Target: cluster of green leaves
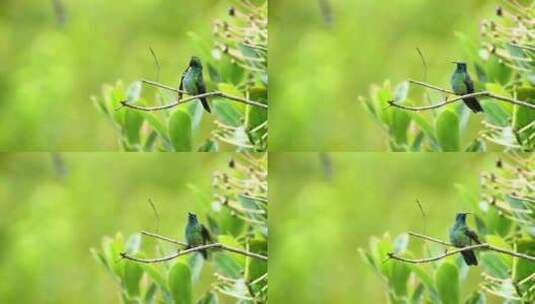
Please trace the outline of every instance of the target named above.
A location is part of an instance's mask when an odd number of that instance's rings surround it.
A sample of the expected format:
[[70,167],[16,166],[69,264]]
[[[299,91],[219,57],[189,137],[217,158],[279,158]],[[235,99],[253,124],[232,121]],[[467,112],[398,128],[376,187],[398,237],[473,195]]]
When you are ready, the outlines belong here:
[[[136,81],[125,87],[120,81],[114,86],[105,85],[101,98],[94,97],[93,100],[118,131],[121,148],[126,151],[189,151],[212,152],[231,149],[241,151],[265,151],[267,147],[267,109],[236,102],[222,97],[208,97],[214,115],[207,115],[203,110],[198,100],[169,109],[155,112],[147,112],[121,106],[121,101],[126,101],[131,104],[139,106],[151,106],[169,104],[177,101],[177,94],[160,88],[151,100],[141,97],[141,81]],[[202,59],[205,67],[205,81],[208,91],[219,91],[226,94],[259,102],[267,105],[267,49],[262,46],[262,42],[258,42],[250,37],[229,37],[225,42],[225,50],[221,51],[217,42],[212,48],[207,41],[194,33],[190,33],[192,47]],[[254,7],[255,11],[249,14],[256,16],[255,22],[267,21],[267,0],[262,4]],[[245,24],[235,16],[242,16],[234,9],[225,26],[257,27],[257,24]],[[200,126],[204,115],[213,118],[213,126],[207,136]],[[188,62],[189,58],[185,58],[183,62]],[[265,42],[267,46],[267,33]]]
[[[387,81],[381,86],[372,86],[370,99],[362,98],[369,112],[387,133],[389,148],[394,151],[465,151],[476,152],[488,150],[487,142],[506,150],[533,151],[535,147],[535,110],[525,107],[494,100],[484,96],[478,97],[484,110],[482,126],[474,138],[467,128],[470,111],[460,102],[424,113],[408,111],[389,106],[389,101],[394,101],[399,104],[414,106],[421,103],[410,98],[408,84],[404,82],[394,87]],[[535,104],[535,64],[535,45],[531,40],[520,46],[513,38],[490,35],[494,40],[490,49],[472,41],[462,34],[458,34],[470,66],[475,72],[474,82],[476,91],[488,91],[494,94]],[[533,16],[529,19],[519,18],[512,21],[502,18],[492,24],[494,29],[500,26],[507,30],[511,30],[511,22],[518,27],[533,23]],[[443,102],[444,96],[427,91],[420,98],[431,104]]]
[[[123,303],[166,303],[189,304],[195,302],[200,304],[217,303],[222,299],[233,299],[239,303],[267,303],[267,261],[262,260],[218,249],[209,249],[209,257],[206,261],[199,252],[181,256],[171,261],[149,264],[140,263],[130,260],[121,258],[121,253],[142,258],[161,256],[163,251],[169,254],[176,252],[177,247],[167,247],[159,241],[153,250],[146,244],[142,244],[141,234],[134,234],[125,240],[121,234],[117,234],[114,238],[104,237],[101,250],[92,250],[94,257],[110,272],[120,285],[121,289],[120,296]],[[213,198],[209,196],[195,186],[190,186],[197,200],[198,207],[205,215],[207,225],[215,241],[228,246],[267,256],[267,179],[258,180],[258,176],[266,176],[266,157],[248,159],[254,162],[252,166],[232,161],[232,171],[223,175],[215,174],[214,181],[215,186]],[[233,183],[237,181],[250,184],[246,190]],[[200,282],[210,282],[210,288],[194,286]],[[208,278],[202,276],[211,270],[214,277]],[[203,290],[199,296],[194,295],[198,289]]]
[[[467,279],[468,267],[459,254],[426,264],[411,264],[389,259],[388,252],[414,259],[414,254],[409,248],[409,235],[403,234],[393,238],[386,232],[382,238],[372,237],[369,243],[369,250],[360,249],[361,256],[381,277],[387,284],[388,300],[392,303],[420,303],[424,302],[443,303],[461,303],[462,298],[460,287]],[[509,185],[519,180],[518,170],[533,170],[535,164],[531,160],[514,166],[500,164],[498,173],[483,176],[484,184],[482,197],[492,198],[490,202],[482,201],[473,193],[461,185],[457,186],[460,196],[473,210],[478,234],[483,241],[494,246],[535,256],[535,234],[533,230],[535,219],[532,214],[535,209],[530,201],[535,198],[533,188],[535,181],[532,176],[525,178],[526,183],[510,192]],[[464,303],[487,303],[486,294],[501,297],[508,303],[532,303],[535,299],[535,283],[530,278],[535,272],[535,264],[530,261],[490,251],[477,251],[479,267],[482,271],[479,289],[465,297]],[[444,247],[434,244],[425,244],[421,251],[424,256],[437,256],[443,254]]]

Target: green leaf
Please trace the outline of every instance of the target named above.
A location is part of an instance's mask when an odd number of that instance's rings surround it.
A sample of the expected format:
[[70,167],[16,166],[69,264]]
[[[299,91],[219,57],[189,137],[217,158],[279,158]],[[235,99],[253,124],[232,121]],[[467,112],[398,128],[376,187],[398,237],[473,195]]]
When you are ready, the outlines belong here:
[[495,253],[491,252],[481,252],[480,256],[480,262],[485,271],[492,276],[501,279],[505,279],[509,278],[508,267]]
[[201,103],[201,102],[196,101],[194,102],[190,102],[187,108],[188,112],[189,113],[192,120],[192,133],[195,133],[199,126],[205,111]]
[[214,114],[215,114],[217,118],[227,125],[234,127],[239,127],[242,123],[242,113],[238,110],[236,108],[233,103],[227,100],[220,98],[215,98],[213,101]]
[[463,303],[468,304],[485,304],[486,302],[485,293],[475,292]]
[[213,292],[210,291],[208,292],[195,303],[197,304],[218,304],[218,301],[217,294]]
[[407,282],[409,278],[411,273],[411,269],[407,264],[400,262],[394,262],[392,270],[391,283],[396,296],[400,297],[404,297],[408,295],[407,288]]
[[200,254],[190,254],[188,258],[188,264],[192,272],[192,281],[193,283],[197,282],[200,276],[204,263],[204,257]]
[[241,269],[240,265],[235,261],[235,259],[222,252],[214,252],[214,261],[217,269],[221,272],[226,276],[230,278],[236,279],[241,278]]
[[141,143],[141,138],[140,140],[139,132],[143,123],[143,115],[136,110],[132,109],[125,109],[126,112],[124,118],[124,131],[129,144],[132,145],[137,145]]
[[125,288],[129,297],[140,297],[140,288],[139,286],[141,278],[143,274],[143,270],[141,266],[137,263],[129,260],[125,260],[124,277],[124,281]]
[[435,126],[437,139],[440,144],[442,151],[446,152],[459,151],[460,143],[460,137],[459,122],[458,115],[454,112],[450,110],[443,110],[439,115],[436,120]]
[[190,115],[186,112],[180,110],[176,110],[171,116],[168,124],[169,136],[175,151],[180,152],[188,152],[192,150],[192,131],[191,120]]
[[211,139],[208,139],[199,147],[198,152],[217,152],[219,149],[218,143],[215,141]]
[[184,263],[180,262],[176,262],[172,267],[169,272],[168,280],[169,286],[170,291],[175,304],[192,304],[192,284],[190,268]]
[[435,273],[435,281],[437,290],[440,298],[443,304],[456,304],[460,303],[459,286],[459,274],[458,269],[454,263],[448,262],[443,262],[438,268]]
[[[267,109],[262,108],[254,106],[247,106],[246,111],[247,130],[251,130],[258,126],[267,121],[267,117],[268,113]],[[257,86],[249,89],[249,99],[260,102],[267,105],[267,89],[264,87]]]
[[[257,279],[268,271],[268,263],[259,259],[247,257],[246,260],[246,274],[245,276],[247,281],[249,282],[253,281]],[[254,239],[249,242],[249,251],[267,256],[268,252],[268,243],[266,240],[258,239]],[[262,284],[257,285],[262,287]]]
[[407,144],[407,132],[410,125],[411,119],[411,115],[404,111],[396,110],[392,115],[392,123],[390,131],[394,138],[396,145],[403,145]]
[[481,104],[484,110],[484,112],[490,123],[491,123],[495,125],[504,127],[509,125],[508,121],[509,119],[509,114],[503,109],[501,105],[500,105],[495,102],[486,102]]

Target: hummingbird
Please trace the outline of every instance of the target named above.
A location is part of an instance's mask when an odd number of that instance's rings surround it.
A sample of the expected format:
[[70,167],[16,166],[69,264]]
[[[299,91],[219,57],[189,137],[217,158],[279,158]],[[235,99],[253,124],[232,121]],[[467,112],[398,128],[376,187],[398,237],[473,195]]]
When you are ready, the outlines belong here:
[[[203,69],[202,64],[199,58],[195,56],[192,56],[188,67],[183,73],[180,79],[179,91],[179,100],[181,99],[183,94],[182,91],[186,91],[190,95],[197,95],[206,93],[206,89],[205,84],[203,80]],[[200,102],[205,110],[210,113],[211,110],[206,97],[202,97],[204,98],[200,98]]]
[[[453,91],[456,95],[464,95],[474,93],[474,84],[469,75],[467,69],[466,63],[462,62],[452,62],[457,65],[451,77],[450,84]],[[470,97],[466,98],[462,98],[464,102],[474,113],[483,112],[483,109],[475,97]]]
[[[449,234],[450,242],[456,247],[461,248],[469,246],[474,244],[473,243],[481,244],[477,235],[475,232],[469,229],[466,223],[466,217],[467,213],[457,213],[456,216],[455,223],[451,229],[450,227]],[[472,265],[477,266],[478,264],[476,256],[473,250],[467,250],[461,252],[463,258],[467,265]]]
[[[187,244],[187,248],[191,248],[199,246],[208,244],[212,242],[210,234],[207,228],[203,224],[199,223],[196,214],[192,213],[188,213],[188,222],[185,229],[185,237]],[[208,252],[205,250],[201,250],[200,252],[205,259],[208,257]]]

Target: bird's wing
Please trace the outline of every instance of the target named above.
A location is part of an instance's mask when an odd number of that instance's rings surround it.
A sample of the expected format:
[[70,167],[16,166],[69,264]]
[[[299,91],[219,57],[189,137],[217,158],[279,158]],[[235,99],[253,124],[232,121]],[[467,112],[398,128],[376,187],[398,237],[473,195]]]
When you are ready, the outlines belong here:
[[198,90],[198,94],[202,94],[206,93],[206,89],[205,84],[202,78],[202,74],[201,77],[198,78],[196,85]]
[[465,233],[469,238],[478,244],[482,244],[481,243],[477,235],[474,231],[467,229]]
[[204,241],[206,242],[210,242],[212,241],[211,236],[209,231],[205,226],[201,224],[201,233]]
[[467,75],[464,81],[465,87],[466,85],[467,93],[467,94],[474,93],[474,86],[473,82],[469,76]]
[[181,91],[183,91],[183,81],[185,76],[189,69],[189,66],[182,74],[180,78],[179,88],[177,89],[181,92],[178,93],[178,97],[180,97],[177,99],[181,99],[183,94]]

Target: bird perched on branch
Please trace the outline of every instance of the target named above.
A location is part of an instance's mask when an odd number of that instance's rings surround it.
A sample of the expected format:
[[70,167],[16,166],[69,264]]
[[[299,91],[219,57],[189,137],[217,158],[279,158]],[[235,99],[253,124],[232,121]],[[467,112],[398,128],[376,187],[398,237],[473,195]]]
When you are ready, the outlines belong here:
[[[203,78],[203,69],[202,64],[199,58],[195,56],[192,56],[188,67],[181,76],[179,88],[180,91],[186,91],[190,95],[194,96],[206,93],[206,89],[205,84]],[[210,113],[211,111],[209,104],[206,97],[201,97],[200,101],[203,107],[206,111]],[[183,92],[179,92],[179,100],[182,99]]]
[[[185,229],[185,239],[187,243],[187,248],[191,248],[212,243],[212,239],[208,230],[203,224],[199,223],[196,214],[192,213],[188,213],[188,222]],[[205,259],[208,258],[208,254],[207,250],[201,250],[200,252]]]
[[[466,217],[467,213],[458,213],[456,216],[455,223],[449,231],[449,235],[450,241],[455,247],[461,248],[477,244],[481,244],[477,235],[475,232],[469,229],[466,223]],[[478,264],[476,256],[474,250],[467,250],[461,252],[462,256],[467,265],[472,265],[477,266]]]
[[[469,75],[467,69],[466,63],[462,62],[452,62],[457,65],[451,77],[450,84],[453,91],[456,95],[464,95],[474,93],[474,84]],[[474,113],[483,112],[483,109],[476,98],[477,97],[468,97],[463,99],[463,101]]]

